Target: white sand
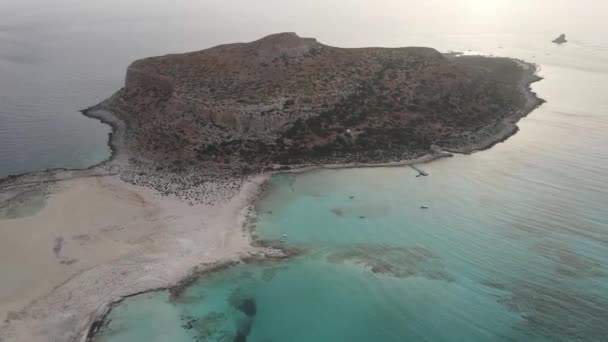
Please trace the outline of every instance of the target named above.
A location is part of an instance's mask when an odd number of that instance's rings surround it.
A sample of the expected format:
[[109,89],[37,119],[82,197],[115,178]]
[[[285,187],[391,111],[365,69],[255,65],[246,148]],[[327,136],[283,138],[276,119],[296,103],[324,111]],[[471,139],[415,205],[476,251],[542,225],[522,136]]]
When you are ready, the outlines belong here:
[[0,220],[0,341],[84,341],[83,336],[92,320],[113,301],[123,296],[153,288],[172,286],[202,264],[239,258],[248,254],[261,253],[250,246],[248,234],[242,229],[250,203],[264,179],[262,175],[245,184],[238,195],[225,204],[213,206],[205,205],[191,205],[170,197],[163,197],[151,190],[122,182],[116,175],[103,177],[81,178],[54,183],[51,187],[51,195],[46,206],[33,216]]

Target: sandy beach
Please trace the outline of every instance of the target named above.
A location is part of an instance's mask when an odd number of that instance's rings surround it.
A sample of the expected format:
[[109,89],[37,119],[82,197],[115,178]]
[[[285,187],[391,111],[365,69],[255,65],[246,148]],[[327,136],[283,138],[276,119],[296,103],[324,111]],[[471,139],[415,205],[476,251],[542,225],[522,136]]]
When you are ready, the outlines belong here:
[[89,325],[111,302],[124,296],[154,288],[171,287],[193,272],[220,261],[249,257],[263,252],[250,246],[249,236],[243,228],[252,200],[265,177],[258,177],[244,183],[238,195],[221,205],[191,205],[170,196],[162,196],[152,190],[123,182],[116,176],[78,178],[45,185],[46,205],[33,215],[0,219],[0,271],[3,275],[0,291],[0,341],[74,341],[83,340]]
[[[208,182],[203,189],[196,190],[198,196],[213,204],[194,203],[181,197],[163,194],[149,187],[134,185],[121,180],[121,175],[108,170],[130,168],[125,154],[119,153],[105,163],[85,170],[59,170],[22,175],[4,184],[0,192],[0,238],[0,272],[11,276],[3,278],[0,294],[0,341],[85,341],[90,325],[107,311],[112,303],[130,295],[155,289],[172,288],[185,279],[220,263],[235,260],[286,256],[282,251],[252,246],[246,221],[253,213],[253,204],[271,173],[259,175],[246,179],[225,179],[226,184]],[[330,168],[398,166],[427,162],[450,154],[436,154],[412,160],[375,165],[349,164],[324,166]],[[323,166],[300,166],[290,172],[306,172]],[[120,142],[122,134],[113,134],[113,143]]]

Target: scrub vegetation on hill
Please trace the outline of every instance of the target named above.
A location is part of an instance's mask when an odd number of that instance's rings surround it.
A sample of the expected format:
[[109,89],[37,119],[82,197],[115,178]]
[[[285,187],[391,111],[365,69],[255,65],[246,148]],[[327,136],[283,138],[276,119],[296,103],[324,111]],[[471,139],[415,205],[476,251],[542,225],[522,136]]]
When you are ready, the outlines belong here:
[[415,157],[441,149],[462,149],[488,138],[504,120],[525,111],[529,94],[525,78],[528,73],[519,61],[503,58],[444,55],[431,48],[414,47],[398,48],[340,48],[324,45],[311,38],[301,38],[292,33],[280,33],[253,42],[223,45],[196,52],[148,58],[136,61],[128,68],[125,87],[99,105],[116,113],[128,125],[127,144],[140,157],[179,169],[200,165],[215,166],[247,173],[283,165],[322,164],[359,162],[369,163],[393,161]]

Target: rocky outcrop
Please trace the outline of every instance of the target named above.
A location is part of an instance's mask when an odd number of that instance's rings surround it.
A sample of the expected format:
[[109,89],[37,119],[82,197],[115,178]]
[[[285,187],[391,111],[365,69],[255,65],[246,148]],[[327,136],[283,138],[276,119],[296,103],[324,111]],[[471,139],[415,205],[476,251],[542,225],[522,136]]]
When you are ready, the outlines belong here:
[[554,43],[559,44],[563,44],[567,42],[565,34],[560,34],[557,38],[552,41]]
[[261,62],[271,62],[278,56],[286,58],[302,58],[318,49],[322,49],[322,45],[318,43],[316,39],[312,38],[301,38],[292,32],[288,32],[271,35],[252,43],[252,49],[256,51],[257,58]]
[[433,49],[418,47],[394,48],[338,48],[325,45],[312,38],[302,38],[293,33],[279,33],[252,42],[222,45],[196,52],[147,58],[135,62],[128,68],[125,87],[102,104],[127,122],[129,147],[141,157],[160,162],[217,163],[263,167],[274,164],[322,163],[351,161],[372,162],[410,157],[430,151],[430,145],[457,146],[471,138],[463,139],[496,124],[524,106],[526,89],[521,87],[522,67],[510,59],[485,58],[474,63],[465,57],[445,56]]

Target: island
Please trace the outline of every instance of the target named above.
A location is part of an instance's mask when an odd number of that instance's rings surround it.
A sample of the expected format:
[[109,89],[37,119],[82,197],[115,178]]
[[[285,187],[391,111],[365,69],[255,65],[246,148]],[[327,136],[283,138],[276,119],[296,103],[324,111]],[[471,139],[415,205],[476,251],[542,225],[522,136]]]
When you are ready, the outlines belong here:
[[249,43],[229,44],[191,53],[148,58],[134,62],[128,67],[125,87],[107,100],[85,112],[95,117],[95,109],[105,109],[114,113],[130,127],[128,139],[129,147],[137,156],[163,164],[184,167],[197,164],[220,168],[226,165],[243,173],[259,172],[277,165],[360,163],[376,163],[408,159],[432,152],[432,145],[451,151],[466,152],[488,147],[500,131],[502,136],[516,129],[504,122],[516,120],[538,104],[537,100],[529,99],[525,88],[534,79],[533,68],[511,59],[444,55],[433,49],[420,47],[344,49],[324,45],[311,38],[301,38],[293,33],[280,33]]
[[535,66],[516,59],[441,53],[431,48],[337,48],[291,33],[279,33],[248,43],[227,44],[200,51],[147,58],[133,62],[127,69],[125,86],[105,101],[83,110],[83,114],[113,126],[109,142],[113,152],[109,160],[82,170],[52,169],[0,179],[0,259],[20,266],[2,275],[5,283],[0,292],[0,341],[85,341],[91,338],[114,303],[135,294],[158,289],[170,289],[176,293],[198,275],[238,263],[288,257],[299,252],[257,240],[250,231],[255,225],[254,202],[274,172],[298,172],[318,168],[412,165],[457,153],[470,153],[490,147],[517,132],[517,122],[543,102],[530,90],[530,84],[539,80]]
[[565,34],[560,34],[557,38],[552,41],[554,43],[559,44],[563,44],[567,42]]

